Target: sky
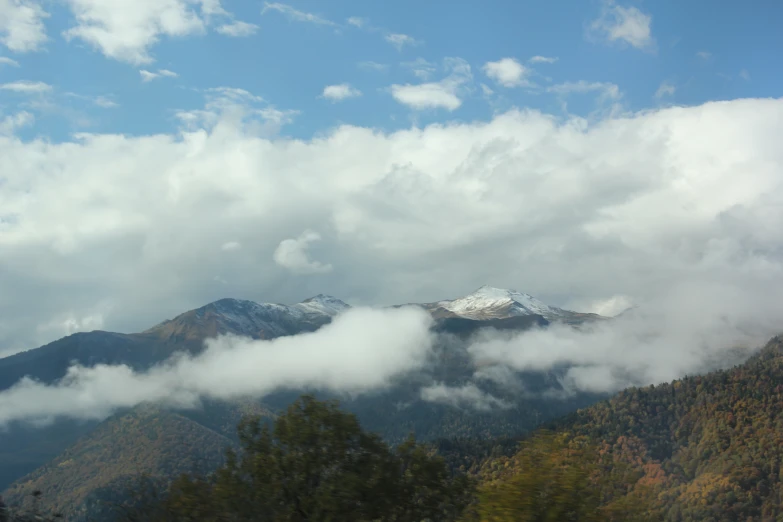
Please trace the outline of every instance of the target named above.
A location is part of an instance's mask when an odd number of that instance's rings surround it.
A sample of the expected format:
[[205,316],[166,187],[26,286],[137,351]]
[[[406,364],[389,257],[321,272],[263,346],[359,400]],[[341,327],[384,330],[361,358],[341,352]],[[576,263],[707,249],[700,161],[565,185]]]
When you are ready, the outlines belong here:
[[779,61],[783,46],[783,4],[776,2],[652,2],[648,1],[490,2],[243,2],[227,0],[0,0],[0,353],[13,353],[83,330],[139,331],[174,315],[224,297],[291,303],[325,292],[358,306],[453,299],[486,284],[532,293],[549,304],[585,311],[616,312],[619,305],[647,304],[671,321],[710,326],[724,317],[759,332],[782,330],[783,204],[783,104]]

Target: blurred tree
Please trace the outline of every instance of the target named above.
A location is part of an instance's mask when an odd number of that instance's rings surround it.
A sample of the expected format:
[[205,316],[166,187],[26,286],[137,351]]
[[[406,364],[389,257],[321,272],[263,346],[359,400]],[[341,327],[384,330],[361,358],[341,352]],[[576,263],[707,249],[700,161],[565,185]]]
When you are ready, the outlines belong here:
[[623,486],[620,482],[628,480],[620,463],[609,461],[607,455],[601,455],[591,444],[570,439],[567,434],[541,431],[524,443],[515,458],[507,464],[512,468],[504,477],[487,483],[479,489],[477,506],[466,516],[467,520],[480,520],[484,522],[598,522],[655,520],[641,489],[632,495],[619,495],[611,502],[613,490]]
[[256,417],[245,418],[238,427],[242,450],[239,454],[229,451],[226,465],[207,478],[184,475],[172,483],[164,497],[156,502],[138,502],[121,516],[126,520],[218,522],[223,521],[379,521],[410,522],[456,520],[473,496],[473,484],[467,477],[451,475],[443,460],[410,439],[392,450],[375,435],[364,432],[353,415],[340,411],[336,402],[321,402],[305,395],[289,407],[285,414],[279,417],[271,430]]

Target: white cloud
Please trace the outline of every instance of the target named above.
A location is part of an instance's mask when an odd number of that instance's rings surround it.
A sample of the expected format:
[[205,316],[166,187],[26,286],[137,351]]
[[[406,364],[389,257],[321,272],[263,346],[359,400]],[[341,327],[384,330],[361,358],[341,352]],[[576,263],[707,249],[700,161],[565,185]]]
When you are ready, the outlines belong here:
[[[714,282],[707,284],[693,281],[682,284],[679,289],[668,288],[665,294],[659,294],[640,307],[617,317],[613,321],[578,330],[568,327],[556,326],[509,337],[487,337],[468,348],[469,352],[484,364],[504,365],[515,371],[543,371],[566,365],[571,366],[562,382],[567,391],[581,390],[599,392],[611,392],[630,386],[657,384],[690,375],[739,363],[759,344],[766,341],[765,336],[747,335],[751,331],[761,332],[779,328],[779,323],[768,314],[763,319],[741,311],[745,307],[755,308],[758,304],[749,291]],[[757,286],[752,292],[762,291]]]
[[401,65],[406,68],[410,69],[413,74],[421,80],[427,80],[436,72],[436,65],[421,57],[411,62],[403,62]]
[[44,82],[38,81],[19,80],[12,82],[0,84],[0,89],[25,94],[38,94],[52,91],[52,86]]
[[747,81],[751,80],[750,79],[750,75],[749,72],[745,69],[742,69],[739,74],[741,78]]
[[[3,117],[0,121],[0,135],[11,135],[20,129],[32,125],[36,119],[32,113],[26,111],[22,111],[17,113]],[[2,229],[1,222],[2,224],[2,216],[0,216],[0,229]]]
[[654,95],[654,98],[661,99],[666,96],[673,96],[676,91],[676,87],[669,82],[665,81],[662,82]]
[[512,405],[485,392],[480,389],[474,384],[469,384],[459,387],[453,387],[440,383],[423,388],[420,393],[422,400],[429,402],[442,403],[451,405],[457,407],[464,407],[481,411],[489,411],[493,409],[506,409],[512,406]]
[[366,18],[358,17],[349,17],[346,21],[348,24],[359,28],[363,28],[367,26],[369,22]]
[[228,124],[256,136],[268,137],[277,135],[284,126],[291,123],[299,112],[295,110],[282,110],[267,104],[263,98],[243,89],[224,86],[220,87],[207,89],[205,93],[207,100],[205,107],[201,109],[176,111],[175,115],[187,130],[197,130],[206,128],[214,129],[222,124],[224,129]]
[[342,84],[338,84],[326,86],[323,90],[321,97],[335,102],[344,100],[349,98],[361,96],[362,92],[348,84],[344,83]]
[[0,56],[0,65],[7,65],[15,67],[19,67],[19,63],[17,61],[10,58],[4,56]]
[[606,0],[599,18],[592,22],[590,29],[611,42],[622,41],[638,49],[650,49],[654,47],[655,41],[651,32],[652,17],[635,7],[624,7],[617,5],[611,0]]
[[[783,310],[783,231],[783,153],[777,139],[783,132],[783,99],[743,99],[695,106],[658,108],[590,121],[531,110],[505,111],[487,120],[441,123],[390,132],[344,124],[307,140],[279,137],[264,126],[273,112],[259,96],[235,88],[210,90],[206,104],[177,132],[147,135],[83,134],[57,141],[0,138],[0,346],[22,350],[53,340],[55,334],[36,330],[68,314],[80,319],[95,314],[96,304],[110,299],[116,306],[102,315],[104,330],[138,332],[169,317],[226,295],[271,302],[293,302],[322,291],[351,301],[382,304],[434,301],[466,293],[486,283],[520,289],[555,305],[595,302],[622,295],[642,308],[659,302],[672,310],[647,323],[654,330],[677,331],[677,346],[709,346],[711,325],[730,318],[731,335],[749,339],[779,329]],[[333,264],[334,269],[315,278],[283,275],[272,257],[282,238],[297,238],[308,227],[317,228],[323,238],[309,258]],[[244,246],[227,256],[219,247],[230,239]],[[223,286],[213,280],[217,274],[229,282]]]
[[310,259],[308,250],[311,244],[321,240],[321,236],[315,232],[307,230],[298,237],[281,241],[274,253],[273,258],[276,264],[293,272],[299,274],[319,274],[331,272],[333,268],[331,264],[326,264]]
[[262,11],[262,15],[270,11],[278,12],[284,15],[288,18],[293,21],[311,23],[319,25],[334,26],[338,25],[334,22],[322,17],[319,15],[298,10],[291,6],[286,4],[274,2],[265,2]]
[[548,87],[547,91],[561,95],[567,95],[575,93],[580,93],[599,92],[603,98],[616,100],[622,97],[622,93],[617,85],[609,82],[589,82],[582,80],[576,82],[566,82]]
[[139,72],[143,82],[149,82],[155,79],[165,77],[175,78],[178,77],[178,74],[172,71],[165,69],[160,69],[156,72],[152,72],[147,70],[139,70]]
[[219,0],[115,0],[108,2],[101,0],[66,0],[77,24],[63,33],[66,39],[71,40],[78,39],[92,46],[107,57],[137,65],[149,64],[154,61],[149,50],[163,37],[181,37],[199,34],[204,34],[209,24],[218,19],[230,16],[220,5]]
[[592,300],[587,302],[583,301],[571,302],[566,308],[572,310],[578,310],[584,312],[597,314],[606,317],[613,317],[626,311],[634,306],[633,302],[628,296],[622,295],[616,295],[604,299]]
[[224,35],[234,37],[246,37],[255,34],[259,28],[258,25],[242,21],[235,21],[218,26],[216,29],[217,32]]
[[223,244],[222,243],[221,250],[224,251],[235,251],[240,249],[241,247],[241,243],[236,241],[230,241]]
[[385,35],[384,39],[389,43],[396,47],[398,50],[402,50],[405,46],[415,46],[420,44],[421,42],[413,37],[412,36],[400,33],[389,33]]
[[549,57],[537,55],[530,58],[529,61],[531,63],[545,63],[550,64],[554,63],[558,61],[558,57]]
[[87,332],[102,329],[104,320],[102,313],[96,313],[82,317],[76,317],[73,313],[69,313],[45,324],[37,326],[37,331],[47,333],[51,332],[58,337],[70,335],[79,332]]
[[505,87],[516,87],[529,85],[529,80],[525,77],[529,74],[529,70],[513,58],[504,58],[494,62],[488,62],[483,66],[483,70],[488,77]]
[[196,406],[202,398],[230,399],[250,396],[261,397],[278,389],[315,387],[331,391],[357,394],[386,387],[397,376],[423,366],[428,360],[432,344],[429,328],[431,320],[425,312],[414,308],[395,310],[352,309],[335,318],[333,322],[316,332],[264,341],[233,337],[223,337],[207,341],[207,350],[198,356],[181,355],[144,373],[136,373],[126,366],[71,367],[65,378],[56,384],[46,385],[25,378],[10,389],[0,392],[0,426],[13,421],[46,422],[58,417],[85,419],[101,419],[119,408],[130,407],[146,402],[157,402],[184,407]]
[[400,103],[416,110],[433,109],[441,108],[451,111],[455,110],[461,106],[462,102],[450,87],[441,83],[427,83],[415,85],[393,85],[391,88],[393,97]]
[[697,57],[705,61],[706,61],[712,58],[712,53],[705,51],[700,51],[696,53]]
[[9,49],[16,52],[26,52],[40,50],[47,39],[45,27],[43,21],[49,16],[37,0],[0,0],[0,42]]
[[119,104],[110,98],[105,96],[99,96],[93,99],[93,103],[97,106],[104,108],[115,108],[119,106]]
[[395,84],[390,87],[390,92],[396,101],[415,110],[442,109],[453,111],[459,108],[462,103],[460,96],[466,85],[472,81],[472,74],[469,65],[464,60],[452,58],[445,61],[445,67],[451,73],[439,82],[432,82],[420,84]]

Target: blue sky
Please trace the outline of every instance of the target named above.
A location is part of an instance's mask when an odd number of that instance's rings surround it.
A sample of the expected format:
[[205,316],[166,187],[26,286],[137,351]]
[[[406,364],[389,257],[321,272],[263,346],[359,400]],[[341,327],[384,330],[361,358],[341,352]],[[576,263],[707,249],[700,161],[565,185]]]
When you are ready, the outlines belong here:
[[[6,116],[23,109],[33,114],[37,123],[24,131],[25,136],[44,135],[61,141],[74,132],[145,134],[170,131],[182,123],[174,114],[203,108],[207,89],[227,87],[242,89],[261,99],[257,107],[272,107],[283,113],[282,134],[304,139],[343,122],[388,130],[440,121],[484,120],[513,106],[537,108],[556,115],[576,114],[587,116],[598,110],[635,111],[667,104],[694,105],[710,100],[780,96],[779,58],[783,48],[783,4],[776,2],[613,2],[601,1],[537,2],[500,1],[488,2],[379,2],[298,0],[286,4],[223,0],[222,4],[181,0],[165,2],[115,2],[113,10],[100,9],[101,2],[78,0],[37,4],[24,0],[22,7],[38,6],[40,26],[28,24],[24,29],[33,35],[0,29],[8,48],[0,50],[0,83],[43,82],[40,95],[0,90],[0,106]],[[448,81],[456,60],[470,71],[454,80],[459,107],[438,105],[412,106],[394,98],[392,86],[431,84]],[[522,68],[505,85],[487,74],[486,64],[510,58]],[[328,85],[347,85],[357,95],[336,101],[321,96]],[[178,28],[166,30],[156,16],[164,3],[181,19]],[[174,73],[145,81],[140,71]],[[234,37],[224,27],[236,23]],[[118,51],[117,41],[125,44],[126,52]],[[104,34],[91,39],[97,27]],[[537,55],[554,61],[535,61]]]

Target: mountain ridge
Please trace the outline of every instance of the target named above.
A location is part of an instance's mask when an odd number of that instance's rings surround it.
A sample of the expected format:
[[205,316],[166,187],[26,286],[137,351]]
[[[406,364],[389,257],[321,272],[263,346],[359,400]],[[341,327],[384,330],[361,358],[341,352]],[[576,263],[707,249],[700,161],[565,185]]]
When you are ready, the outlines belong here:
[[[53,383],[62,378],[73,363],[87,366],[124,364],[136,371],[144,371],[182,351],[195,354],[204,350],[206,339],[227,334],[246,336],[255,339],[269,339],[317,330],[351,307],[340,299],[324,294],[318,294],[298,303],[288,305],[227,298],[217,300],[175,316],[141,332],[128,334],[100,331],[75,333],[38,348],[0,359],[0,390],[8,388],[26,376],[45,383]],[[33,471],[95,428],[97,421],[84,421],[73,427],[59,421],[47,429],[44,446],[19,425],[0,435],[0,446],[14,448],[13,455],[7,452],[6,461],[14,466],[6,466],[0,457],[0,491],[13,480]],[[354,402],[355,409],[374,427],[396,438],[404,435],[401,431],[413,430],[434,438],[442,433],[438,418],[449,425],[464,423],[467,414],[446,411],[451,406],[422,404],[404,414],[368,399]],[[464,341],[480,329],[515,331],[546,327],[551,323],[541,315],[514,310],[505,313],[496,309],[482,317],[465,317],[436,306],[428,310],[434,318],[433,331],[439,334],[452,334]],[[519,411],[520,419],[514,421],[512,412],[503,413],[505,421],[494,421],[496,428],[492,428],[489,417],[483,421],[482,434],[498,429],[501,434],[529,425],[527,418],[548,418],[544,410],[551,406],[537,405],[534,409]],[[441,361],[441,368],[432,376],[453,380],[456,386],[471,378],[470,361],[458,352],[454,352]],[[290,394],[283,393],[268,397],[272,410],[285,406]],[[401,405],[418,399],[415,393],[404,392],[395,396]],[[565,315],[552,319],[568,322],[572,316]],[[396,428],[389,427],[390,422],[398,424]],[[559,405],[555,411],[565,411]],[[416,304],[426,309],[428,305]]]

